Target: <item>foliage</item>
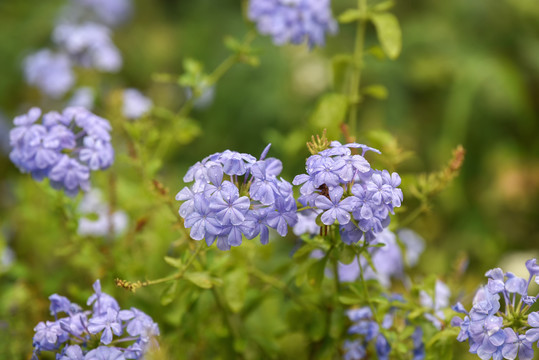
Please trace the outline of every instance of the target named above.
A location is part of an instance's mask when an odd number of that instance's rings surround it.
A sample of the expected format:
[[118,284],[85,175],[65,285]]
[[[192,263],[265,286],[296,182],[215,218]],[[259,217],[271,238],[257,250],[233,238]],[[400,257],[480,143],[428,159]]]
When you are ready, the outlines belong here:
[[[7,1],[0,3],[0,64],[4,70],[0,97],[0,358],[25,359],[31,356],[36,325],[49,319],[49,295],[64,294],[74,303],[85,304],[96,278],[124,309],[140,308],[160,326],[159,347],[146,354],[146,359],[195,358],[277,358],[318,359],[370,357],[404,359],[478,358],[461,341],[464,331],[450,325],[457,301],[477,312],[478,300],[471,301],[485,271],[500,266],[510,272],[490,279],[509,283],[513,273],[525,272],[524,261],[537,256],[537,201],[539,186],[536,89],[539,82],[536,36],[539,13],[529,1],[469,1],[407,3],[382,0],[334,1],[329,9],[317,9],[310,20],[323,30],[298,31],[307,19],[286,24],[296,31],[282,33],[278,23],[264,29],[263,16],[279,16],[290,11],[284,4],[267,11],[254,0],[239,2],[117,1],[118,8],[92,7],[97,1]],[[44,114],[82,105],[109,122],[115,163],[91,174],[92,192],[55,190],[48,179],[36,181],[28,174],[21,174],[9,157],[11,120],[38,105]],[[250,209],[262,204],[274,211],[265,228],[279,228],[260,244],[250,222],[240,246],[209,246],[208,235],[219,238],[241,223],[220,218],[219,231],[193,235],[193,219],[183,216],[174,197],[184,186],[205,186],[205,179],[192,185],[181,182],[191,166],[210,154],[223,166],[222,179],[233,182],[240,199],[248,196]],[[388,188],[390,178],[356,180],[372,197],[378,185],[386,214],[395,212],[374,237],[349,241],[342,225],[370,233],[357,209],[358,201],[349,177],[329,187],[306,164],[305,159],[335,148],[333,140],[345,144],[362,143],[383,153],[362,152],[353,144],[346,156],[361,156],[373,168],[401,174],[403,197],[401,208]],[[250,174],[231,173],[225,160],[214,156],[229,149],[254,156],[258,168],[277,164],[257,157],[267,143],[272,143],[270,157],[280,159],[281,169]],[[308,195],[318,197],[281,211],[275,198],[305,195],[300,186],[284,191],[296,174],[306,173],[316,185]],[[504,303],[515,334],[524,328],[534,336],[536,304],[520,312]],[[74,22],[99,24],[85,27],[90,42],[75,49],[71,37],[84,27],[59,27],[68,14]],[[77,160],[82,138],[73,142],[53,150]],[[28,144],[23,170],[33,171],[35,143]],[[256,194],[252,190],[255,181],[270,183],[274,203],[260,183]],[[242,226],[255,215],[238,205]],[[225,210],[207,196],[215,218]],[[281,221],[281,213],[296,212],[298,221]],[[517,342],[512,338],[504,356],[515,349]],[[27,61],[42,51],[39,62]]]

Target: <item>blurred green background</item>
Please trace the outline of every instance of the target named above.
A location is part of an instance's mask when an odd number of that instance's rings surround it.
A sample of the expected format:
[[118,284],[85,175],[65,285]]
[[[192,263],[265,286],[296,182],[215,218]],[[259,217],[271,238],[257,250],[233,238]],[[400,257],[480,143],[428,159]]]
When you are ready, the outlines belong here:
[[[397,61],[380,60],[368,53],[362,76],[363,85],[382,84],[389,90],[386,100],[366,99],[359,109],[357,141],[368,144],[370,131],[383,130],[394,136],[403,150],[415,153],[395,169],[403,175],[438,171],[451,158],[451,150],[461,143],[467,151],[461,175],[433,201],[430,212],[409,225],[427,240],[427,247],[416,272],[447,275],[458,257],[467,256],[469,263],[466,280],[455,294],[472,291],[483,280],[484,271],[504,263],[513,271],[515,257],[523,268],[523,260],[539,255],[539,34],[539,5],[536,0],[470,0],[436,1],[420,0],[412,2],[398,1],[393,11],[402,25],[403,50]],[[0,153],[0,252],[10,246],[16,259],[10,266],[0,265],[0,359],[28,358],[31,348],[32,327],[48,315],[48,294],[66,294],[83,303],[95,278],[102,277],[105,289],[126,302],[146,309],[159,305],[151,288],[133,296],[113,288],[110,280],[122,273],[140,279],[166,275],[168,267],[162,260],[178,235],[167,226],[175,220],[168,208],[144,203],[144,195],[152,191],[147,184],[137,183],[135,174],[122,181],[123,172],[134,171],[121,161],[125,148],[117,147],[118,160],[112,171],[118,175],[118,203],[130,216],[132,227],[147,216],[152,231],[124,241],[128,252],[119,253],[104,244],[89,246],[70,240],[69,231],[49,222],[48,215],[67,216],[60,210],[68,201],[48,189],[48,184],[37,184],[11,164],[6,151]],[[237,64],[216,85],[214,98],[208,106],[194,109],[190,116],[200,125],[201,133],[189,144],[172,143],[157,177],[173,195],[183,187],[181,178],[189,166],[209,154],[227,149],[258,155],[269,141],[273,144],[271,154],[284,162],[283,178],[290,180],[302,171],[308,154],[305,144],[311,134],[321,132],[308,121],[320,96],[332,90],[331,56],[352,51],[354,25],[341,25],[338,35],[328,38],[327,48],[310,51],[304,46],[275,47],[267,37],[257,37],[253,44],[261,60],[259,67]],[[157,105],[178,110],[186,98],[181,88],[152,81],[153,73],[181,74],[185,58],[196,58],[210,72],[230,53],[223,44],[224,35],[242,38],[249,28],[242,16],[239,0],[155,1],[136,1],[132,19],[113,31],[113,39],[125,59],[121,72],[96,78],[82,74],[80,83],[110,89],[136,87],[150,96]],[[42,106],[48,110],[63,106],[61,102],[48,102],[24,82],[21,63],[25,55],[49,45],[55,17],[67,1],[1,0],[0,5],[0,111],[4,118],[0,131],[3,150],[12,118],[33,106]],[[338,14],[356,2],[333,0],[334,14]],[[105,173],[95,175],[93,181],[105,188],[110,180]],[[367,28],[367,48],[376,45],[374,27]],[[162,321],[166,316],[156,309],[147,311]],[[85,262],[72,254],[86,250]],[[98,104],[95,112],[105,111],[106,104]],[[146,215],[153,210],[164,216]]]

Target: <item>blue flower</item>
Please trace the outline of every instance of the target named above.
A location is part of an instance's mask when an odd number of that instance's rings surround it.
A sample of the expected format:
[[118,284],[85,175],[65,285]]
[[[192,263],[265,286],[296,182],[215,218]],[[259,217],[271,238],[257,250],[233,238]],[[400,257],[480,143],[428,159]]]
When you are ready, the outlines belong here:
[[195,195],[194,200],[194,211],[185,217],[184,225],[188,228],[191,228],[190,235],[194,240],[201,240],[209,235],[217,235],[220,231],[220,222],[216,219],[212,210],[209,205],[209,201],[202,195]]
[[111,26],[118,25],[126,21],[130,17],[133,10],[132,0],[75,0],[70,3],[72,3],[72,7],[68,9],[68,16],[72,18],[88,16],[88,12],[92,13],[99,21]]
[[[56,317],[62,311],[68,316],[52,322],[41,322],[36,326],[33,341],[34,350],[32,359],[38,359],[38,355],[42,352],[53,352],[58,360],[118,359],[142,359],[150,346],[155,345],[155,337],[159,335],[159,328],[147,314],[135,308],[122,311],[113,297],[102,292],[99,279],[93,285],[95,293],[88,299],[88,305],[94,304],[92,311],[84,311],[76,304],[71,303],[67,298],[55,294],[51,296],[51,312]],[[99,345],[93,340],[99,338]],[[114,340],[114,346],[100,346],[112,344]],[[125,329],[129,336],[124,334]]]
[[133,88],[129,88],[124,90],[123,95],[123,103],[122,112],[125,117],[132,120],[137,119],[149,112],[153,105],[152,100],[146,97],[139,91]]
[[126,359],[123,353],[119,350],[113,347],[100,346],[96,349],[90,351],[85,355],[85,360],[124,360]]
[[56,322],[45,321],[47,322],[41,322],[34,328],[35,334],[33,340],[33,346],[41,350],[48,350],[50,351],[58,349],[61,343],[67,340],[68,336],[65,332],[61,327],[59,322],[55,321]]
[[97,23],[89,22],[81,24],[61,23],[55,29],[53,35],[53,41],[72,57],[72,59],[82,66],[88,67],[107,72],[116,72],[122,67],[122,58],[120,52],[112,42],[110,35],[110,30],[105,26]]
[[350,212],[352,212],[358,201],[355,197],[348,197],[341,201],[343,190],[341,187],[335,187],[329,191],[329,199],[323,195],[319,195],[315,201],[315,205],[320,209],[325,210],[322,214],[321,219],[324,224],[331,225],[336,221],[341,225],[345,225],[349,222],[351,217]]
[[[396,240],[395,234],[385,228],[376,238],[372,243],[373,245],[380,244],[385,244],[381,247],[369,247],[368,249],[374,269],[370,265],[366,258],[362,255],[359,257],[364,274],[363,275],[365,280],[376,279],[382,286],[389,287],[391,284],[391,278],[399,278],[403,276],[404,270],[404,266],[402,252]],[[347,264],[339,263],[338,270],[338,274],[340,282],[352,282],[357,280],[360,275],[360,266],[357,257],[351,263]],[[341,236],[349,236],[350,232],[346,232]],[[347,242],[347,238],[343,238],[343,241]],[[362,236],[361,231],[357,236]]]
[[258,31],[264,35],[270,35],[276,45],[282,45],[286,43],[300,44],[306,40],[311,48],[316,45],[321,46],[325,45],[325,37],[327,33],[334,34],[337,30],[337,24],[331,13],[330,0],[252,0],[249,2],[248,13],[249,18],[257,24]]
[[14,119],[15,128],[10,131],[10,144],[12,148],[10,159],[21,171],[30,173],[36,180],[41,180],[47,177],[51,180],[51,185],[57,189],[63,189],[68,195],[73,196],[77,194],[79,190],[88,191],[90,186],[90,171],[107,168],[112,165],[114,158],[114,151],[110,141],[110,125],[108,121],[95,115],[83,108],[69,107],[62,114],[53,111],[43,115],[41,123],[37,123],[41,116],[41,110],[37,108],[30,109],[28,113]]
[[24,59],[24,74],[27,83],[35,86],[46,95],[56,99],[61,97],[74,85],[75,79],[72,69],[72,64],[68,56],[62,53],[54,53],[47,49],[42,49],[35,53],[28,56]]
[[469,340],[471,353],[476,353],[483,359],[488,359],[492,357],[496,359],[515,359],[517,355],[521,359],[533,359],[532,343],[539,340],[539,314],[534,312],[527,314],[531,304],[535,302],[537,296],[528,296],[528,287],[533,277],[537,275],[535,266],[536,260],[532,259],[525,263],[530,275],[528,281],[518,277],[511,273],[504,273],[502,269],[498,268],[487,271],[488,285],[479,289],[473,300],[472,308],[468,314],[464,307],[459,303],[453,308],[455,311],[466,314],[465,318],[454,317],[451,325],[460,327],[460,332],[456,340],[462,341]]
[[[389,225],[390,219],[389,214],[394,213],[394,209],[402,204],[402,192],[398,187],[400,183],[400,177],[395,173],[391,174],[385,170],[381,171],[372,169],[364,156],[367,151],[380,152],[361,144],[354,143],[343,145],[334,140],[329,148],[309,157],[306,162],[306,174],[297,175],[292,184],[301,186],[298,200],[301,204],[325,211],[322,216],[322,222],[326,225],[332,225],[337,221],[340,226],[341,239],[347,244],[356,243],[363,237],[367,242],[375,240],[377,234]],[[363,149],[362,155],[352,154],[352,149]],[[355,220],[350,224],[351,219]]]
[[118,312],[108,307],[106,314],[96,316],[92,317],[89,321],[88,327],[88,331],[92,334],[97,334],[102,332],[101,338],[101,342],[106,345],[110,344],[113,337],[113,333],[119,337],[122,333],[122,328],[121,321],[118,317]]
[[268,226],[274,228],[282,237],[287,234],[288,226],[293,226],[297,223],[296,203],[293,197],[292,185],[284,180],[277,178],[282,169],[281,161],[273,158],[266,158],[269,146],[262,151],[261,159],[257,161],[253,156],[228,150],[210,155],[190,168],[184,177],[185,182],[195,182],[192,186],[183,188],[176,196],[176,200],[184,201],[179,210],[179,214],[184,220],[185,227],[190,229],[190,236],[196,240],[204,239],[209,246],[216,242],[219,249],[228,250],[233,246],[239,246],[242,242],[243,236],[250,240],[259,235],[262,245],[269,242]]
[[58,359],[59,360],[85,360],[85,357],[82,350],[80,346],[76,345],[69,345],[71,346],[66,346]]

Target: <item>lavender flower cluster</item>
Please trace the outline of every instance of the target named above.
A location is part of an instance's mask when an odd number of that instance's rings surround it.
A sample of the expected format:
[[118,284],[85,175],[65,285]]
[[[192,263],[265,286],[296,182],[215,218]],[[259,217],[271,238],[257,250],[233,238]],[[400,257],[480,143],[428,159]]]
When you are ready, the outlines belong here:
[[270,35],[276,45],[282,45],[286,43],[300,44],[306,40],[310,47],[324,45],[326,33],[334,34],[337,30],[337,23],[332,16],[330,0],[252,0],[249,2],[248,13],[249,19],[256,22],[258,31],[264,35]]
[[[402,181],[397,173],[390,174],[387,170],[379,171],[372,168],[364,156],[367,151],[381,152],[365,145],[354,143],[344,145],[334,140],[329,148],[309,157],[306,162],[306,174],[297,175],[293,181],[293,185],[301,185],[299,201],[303,204],[323,211],[321,218],[322,224],[331,225],[337,222],[340,227],[341,238],[346,244],[357,243],[364,235],[367,242],[372,241],[390,222],[389,214],[394,212],[394,208],[400,207],[403,197],[402,191],[398,187]],[[362,149],[362,155],[353,155],[351,149]]]
[[528,312],[539,296],[528,296],[528,288],[533,278],[539,285],[539,266],[534,258],[526,262],[526,266],[529,273],[528,281],[509,272],[504,273],[500,268],[489,270],[485,275],[488,279],[488,284],[480,288],[475,295],[471,311],[467,312],[461,303],[457,303],[453,308],[457,312],[465,314],[464,318],[454,317],[451,325],[461,327],[457,340],[462,342],[468,339],[470,347],[469,351],[484,360],[492,358],[496,360],[504,358],[512,360],[516,358],[527,360],[534,358],[533,344],[539,341],[539,312]]
[[73,69],[76,65],[105,72],[117,72],[122,66],[122,57],[119,51],[111,39],[111,32],[107,25],[115,25],[125,20],[131,12],[131,2],[127,0],[75,0],[60,17],[54,30],[52,39],[57,48],[53,50],[49,49],[41,49],[27,56],[23,63],[25,78],[27,83],[36,87],[47,96],[54,98],[61,98],[72,88],[75,82],[75,74]]
[[282,169],[281,161],[274,158],[265,159],[271,144],[264,149],[259,161],[252,155],[228,150],[211,155],[191,167],[184,178],[184,182],[195,182],[192,186],[183,188],[176,196],[176,200],[184,201],[179,210],[180,216],[185,219],[185,227],[190,229],[190,236],[196,240],[205,239],[209,247],[216,241],[219,249],[228,250],[233,246],[241,245],[243,236],[250,240],[259,235],[262,245],[269,242],[269,228],[276,229],[281,236],[286,236],[289,227],[297,223],[296,206],[291,183],[277,177]]
[[61,113],[53,111],[42,115],[41,109],[33,107],[26,114],[18,116],[14,120],[15,127],[10,131],[10,143],[12,150],[9,156],[13,163],[23,172],[29,172],[35,179],[41,180],[48,176],[52,187],[56,189],[62,189],[69,195],[74,197],[80,190],[89,191],[90,170],[104,169],[112,165],[114,158],[114,151],[110,142],[111,138],[109,133],[111,129],[109,122],[83,108],[68,107]]
[[64,12],[64,17],[71,19],[84,19],[89,17],[91,19],[110,26],[116,26],[125,22],[131,15],[133,11],[133,7],[132,0],[71,0]]
[[54,30],[53,35],[54,41],[64,53],[68,54],[73,62],[81,66],[88,68],[94,68],[100,71],[109,72],[116,72],[122,67],[122,58],[120,52],[112,42],[110,29],[101,24],[92,22],[87,22],[80,24],[75,24],[67,22],[59,24]]
[[[135,308],[128,310],[122,310],[116,300],[111,296],[101,291],[100,281],[98,280],[93,284],[94,294],[90,296],[87,302],[88,306],[92,305],[92,310],[85,311],[78,305],[72,302],[66,297],[54,294],[49,297],[51,302],[50,309],[51,315],[55,316],[55,321],[40,322],[34,329],[35,333],[33,340],[34,353],[32,359],[38,360],[41,352],[55,352],[57,360],[77,360],[110,359],[120,360],[131,359],[141,359],[151,346],[156,346],[155,337],[159,335],[158,325],[145,313]],[[68,317],[58,318],[60,313],[65,313]]]
[[[353,334],[360,335],[361,339],[351,341],[346,339],[343,346],[345,360],[356,360],[367,359],[367,350],[369,343],[374,342],[374,346],[378,360],[387,360],[391,351],[391,345],[381,331],[380,326],[384,329],[390,329],[393,325],[395,315],[393,310],[386,314],[380,324],[374,319],[371,309],[368,307],[353,309],[347,311],[348,318],[353,322],[352,326],[348,329],[348,334]],[[423,333],[421,327],[417,327],[411,337],[413,344],[412,356],[414,360],[419,360],[424,359],[425,355],[424,343],[422,339]]]

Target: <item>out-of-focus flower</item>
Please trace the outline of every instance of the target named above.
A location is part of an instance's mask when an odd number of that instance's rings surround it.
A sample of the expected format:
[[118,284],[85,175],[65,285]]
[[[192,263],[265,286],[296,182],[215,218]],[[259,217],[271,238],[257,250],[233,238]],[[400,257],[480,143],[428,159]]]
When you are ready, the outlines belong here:
[[55,28],[53,35],[54,42],[60,46],[74,61],[82,66],[94,68],[101,71],[110,72],[116,72],[122,67],[122,57],[119,51],[113,43],[110,37],[110,30],[103,25],[97,23],[87,22],[82,24],[62,23]]
[[47,49],[43,49],[26,57],[23,62],[25,79],[28,84],[35,86],[48,96],[55,98],[60,98],[72,87],[75,81],[75,77],[72,70],[72,64],[68,56],[62,53],[54,53]]
[[70,9],[72,13],[71,18],[75,17],[79,13],[86,10],[92,13],[97,18],[95,19],[110,26],[118,25],[126,21],[131,16],[133,9],[132,0],[72,0],[72,6]]
[[86,216],[80,217],[77,231],[79,235],[86,236],[92,236],[99,237],[106,236],[112,232],[116,236],[117,236],[123,233],[127,227],[128,223],[128,215],[123,211],[117,210],[112,213],[110,213],[108,205],[102,201],[101,192],[95,188],[86,193],[79,205],[79,213]]
[[324,45],[326,34],[334,34],[337,30],[337,23],[332,16],[330,0],[250,0],[248,10],[248,17],[257,24],[257,29],[261,34],[271,36],[275,45],[282,45],[286,43],[301,44],[306,40],[310,47]]
[[80,87],[75,90],[73,94],[68,103],[68,106],[73,107],[83,107],[89,110],[93,110],[95,98],[94,90],[89,87]]
[[139,91],[136,89],[130,88],[123,91],[123,105],[122,110],[123,114],[126,118],[134,120],[139,118],[149,112],[153,105],[152,100],[146,97]]

